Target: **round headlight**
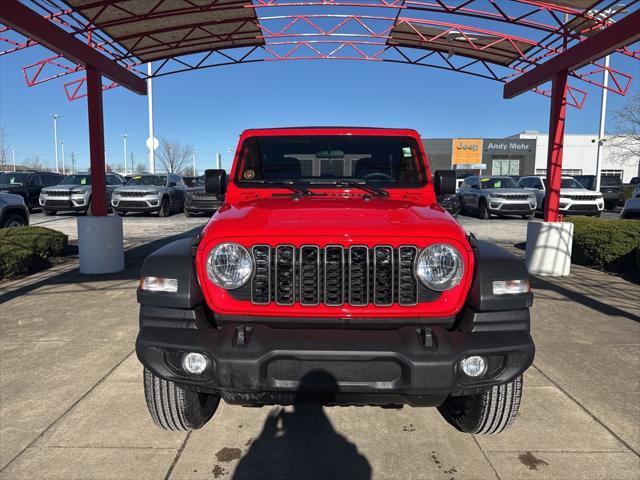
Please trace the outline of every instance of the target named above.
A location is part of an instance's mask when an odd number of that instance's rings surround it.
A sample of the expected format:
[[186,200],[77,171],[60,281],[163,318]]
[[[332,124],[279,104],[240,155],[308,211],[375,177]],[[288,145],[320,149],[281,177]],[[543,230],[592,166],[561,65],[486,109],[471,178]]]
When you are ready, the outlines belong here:
[[416,274],[423,284],[432,290],[441,291],[447,290],[456,286],[460,281],[462,277],[464,268],[462,258],[458,250],[448,244],[439,243],[430,246],[424,249],[420,255],[416,267]]
[[240,287],[246,283],[252,275],[253,269],[253,264],[251,256],[247,250],[241,245],[234,243],[221,243],[213,248],[208,256],[206,264],[207,274],[210,280],[216,285],[222,288],[229,289],[235,289]]

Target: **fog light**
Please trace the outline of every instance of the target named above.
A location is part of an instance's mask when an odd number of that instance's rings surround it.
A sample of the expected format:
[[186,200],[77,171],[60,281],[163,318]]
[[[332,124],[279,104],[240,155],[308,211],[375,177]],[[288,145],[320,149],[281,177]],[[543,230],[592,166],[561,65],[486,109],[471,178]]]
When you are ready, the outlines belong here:
[[207,359],[203,354],[191,352],[184,355],[182,359],[182,366],[185,371],[191,374],[200,374],[204,372],[207,366]]
[[522,294],[526,293],[530,291],[530,283],[528,279],[520,279],[518,280],[509,280],[493,281],[492,286],[494,295],[499,295]]
[[480,356],[470,356],[465,358],[460,361],[460,366],[465,375],[472,377],[478,377],[482,376],[486,372],[487,368],[486,362],[484,358]]

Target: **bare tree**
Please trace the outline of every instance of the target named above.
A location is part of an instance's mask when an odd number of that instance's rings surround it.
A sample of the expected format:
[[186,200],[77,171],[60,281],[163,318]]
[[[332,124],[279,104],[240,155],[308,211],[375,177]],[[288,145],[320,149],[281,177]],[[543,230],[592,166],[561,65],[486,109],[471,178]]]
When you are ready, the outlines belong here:
[[613,116],[614,122],[615,133],[609,137],[605,145],[609,151],[615,162],[621,165],[637,165],[640,161],[640,92],[629,98],[627,102],[615,111]]
[[137,163],[135,166],[135,168],[133,170],[135,173],[140,174],[144,173],[145,169],[145,165],[141,163]]
[[6,131],[4,127],[0,127],[0,165],[5,166],[8,162],[8,152],[9,148],[5,138],[7,138]]
[[195,176],[193,165],[189,165],[182,169],[182,170],[180,173],[181,175],[186,176]]
[[45,166],[42,162],[39,156],[40,155],[34,154],[26,158],[24,162],[25,166],[29,168],[30,170],[39,171],[45,170]]
[[164,170],[168,173],[179,173],[184,169],[194,152],[193,146],[183,143],[179,140],[169,140],[164,137],[159,137],[159,148],[157,149],[156,156],[160,162]]

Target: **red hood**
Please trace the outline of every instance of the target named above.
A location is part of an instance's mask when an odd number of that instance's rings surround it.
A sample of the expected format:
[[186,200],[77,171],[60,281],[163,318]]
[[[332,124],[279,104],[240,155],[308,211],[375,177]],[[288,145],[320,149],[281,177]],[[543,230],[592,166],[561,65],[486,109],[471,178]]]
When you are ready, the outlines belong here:
[[366,200],[362,197],[336,198],[316,197],[283,197],[252,200],[233,205],[227,204],[215,214],[205,231],[207,237],[239,237],[246,236],[257,237],[264,236],[266,242],[270,237],[295,236],[326,236],[335,239],[355,236],[404,237],[427,237],[452,238],[463,241],[465,234],[461,226],[443,209],[437,205],[424,206],[407,200],[376,197]]

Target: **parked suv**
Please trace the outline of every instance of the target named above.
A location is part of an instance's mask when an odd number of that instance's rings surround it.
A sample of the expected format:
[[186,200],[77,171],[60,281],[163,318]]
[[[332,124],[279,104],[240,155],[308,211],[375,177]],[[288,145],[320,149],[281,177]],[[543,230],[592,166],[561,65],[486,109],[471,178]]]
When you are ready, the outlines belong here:
[[534,194],[517,186],[511,177],[503,176],[470,176],[465,179],[458,192],[463,212],[474,211],[480,219],[487,219],[494,215],[519,215],[525,218],[533,218],[537,205],[536,198]]
[[437,406],[442,415],[459,430],[471,433],[497,433],[509,426],[517,414],[522,393],[522,375],[535,357],[529,329],[529,308],[532,302],[528,273],[523,260],[501,248],[466,234],[462,226],[436,202],[436,195],[455,194],[455,171],[435,172],[433,183],[420,136],[415,130],[330,127],[251,130],[242,133],[229,181],[224,170],[208,170],[205,174],[205,191],[225,197],[225,202],[198,236],[174,241],[145,258],[137,300],[141,303],[136,351],[144,369],[145,396],[151,416],[160,427],[174,431],[200,428],[212,417],[221,399],[231,404],[253,406],[310,402],[323,404]]
[[[91,185],[91,177],[90,173],[77,173],[66,176],[57,186],[45,188],[41,191],[39,202],[45,215],[54,215],[58,212],[69,211],[80,212],[91,216],[91,204],[93,200]],[[105,176],[106,181],[107,207],[113,190],[124,183],[124,179],[120,175],[113,173],[107,173]]]
[[43,172],[8,172],[6,173],[0,173],[0,193],[9,193],[19,195],[23,198],[25,203],[30,211],[39,207],[39,197],[41,190],[45,187],[56,185],[65,177],[57,173]]
[[20,227],[29,225],[29,210],[24,201],[23,197],[19,195],[4,193],[0,193],[0,228]]
[[[601,193],[592,191],[587,189],[572,177],[564,176],[561,179],[561,185],[559,207],[559,212],[565,215],[572,214],[599,216],[604,208],[604,201]],[[520,187],[531,190],[535,193],[537,201],[537,209],[543,211],[546,192],[546,179],[538,176],[526,176],[521,178],[518,184]]]
[[[600,192],[602,193],[606,209],[610,210],[620,205],[624,204],[625,199],[624,186],[621,177],[617,175],[602,175],[600,178]],[[595,191],[596,177],[595,175],[579,175],[572,177],[589,190]]]
[[112,207],[118,214],[123,216],[130,212],[157,212],[159,216],[164,217],[169,216],[172,212],[183,208],[186,187],[182,178],[175,174],[165,174],[161,175],[149,174],[133,176],[126,185],[115,190],[112,197]]
[[212,214],[223,204],[223,198],[211,193],[205,192],[204,177],[200,177],[193,183],[193,187],[188,189],[185,193],[184,210],[185,217],[190,217],[196,214]]

